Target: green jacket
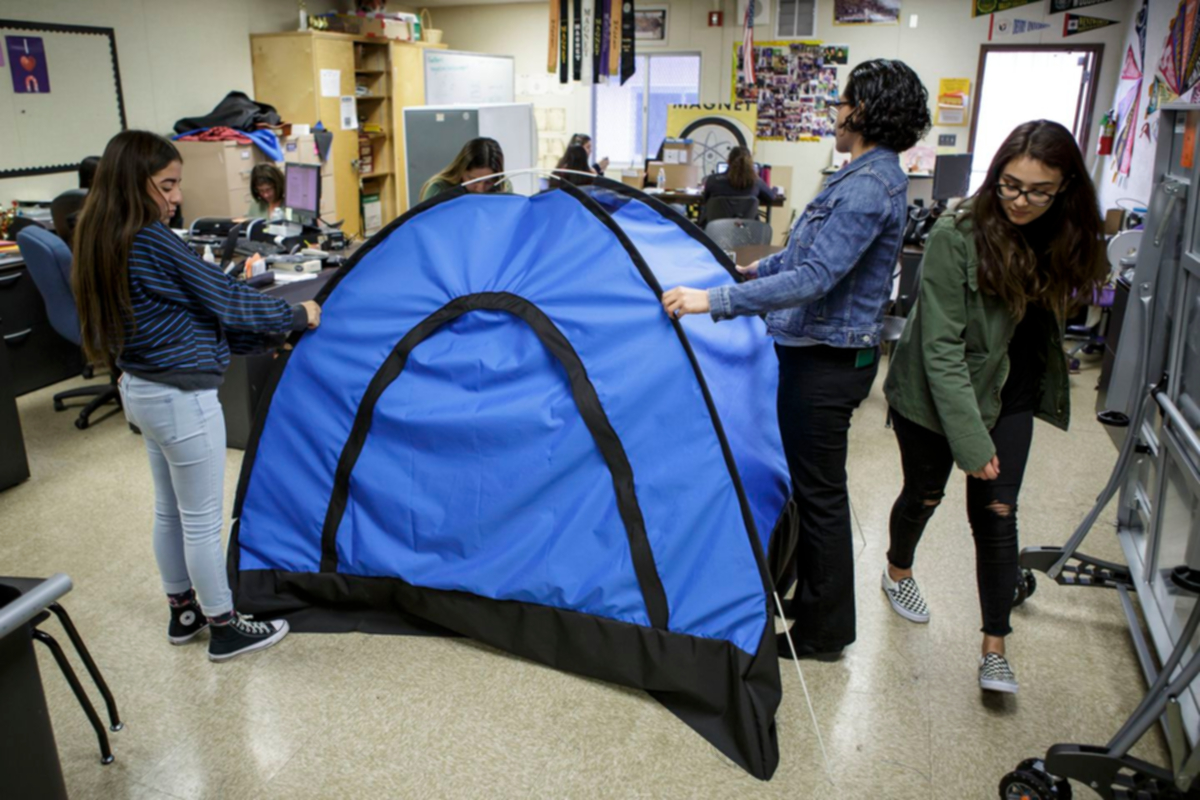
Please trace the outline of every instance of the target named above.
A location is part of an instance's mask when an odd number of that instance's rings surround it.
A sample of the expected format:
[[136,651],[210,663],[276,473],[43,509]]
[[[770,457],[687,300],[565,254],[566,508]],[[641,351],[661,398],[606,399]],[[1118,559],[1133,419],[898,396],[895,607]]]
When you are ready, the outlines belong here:
[[[956,227],[956,215],[948,214],[935,224],[927,243],[922,264],[918,299],[891,359],[884,389],[889,405],[904,417],[947,438],[957,466],[967,471],[980,470],[996,453],[989,432],[1001,414],[1001,391],[1009,371],[1008,347],[1018,322],[1000,300],[979,290],[977,274],[979,262],[969,221]],[[1066,431],[1069,420],[1069,377],[1067,361],[1062,348],[1062,324],[1050,326],[1045,339],[1045,363],[1035,415]]]

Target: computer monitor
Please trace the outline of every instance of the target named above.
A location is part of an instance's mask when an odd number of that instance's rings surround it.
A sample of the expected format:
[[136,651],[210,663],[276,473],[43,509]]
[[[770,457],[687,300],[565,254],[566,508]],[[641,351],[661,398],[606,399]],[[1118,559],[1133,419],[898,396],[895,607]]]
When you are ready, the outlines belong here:
[[[727,172],[729,167],[728,162],[722,162],[717,164],[715,170],[716,174],[723,174]],[[763,167],[759,162],[754,162],[754,167],[756,174],[761,174]]]
[[936,201],[944,201],[968,196],[973,156],[969,154],[957,154],[953,155],[937,155],[935,163],[932,194],[932,199]]
[[320,165],[287,163],[285,167],[285,205],[301,223],[315,223],[320,213],[320,190],[321,186]]

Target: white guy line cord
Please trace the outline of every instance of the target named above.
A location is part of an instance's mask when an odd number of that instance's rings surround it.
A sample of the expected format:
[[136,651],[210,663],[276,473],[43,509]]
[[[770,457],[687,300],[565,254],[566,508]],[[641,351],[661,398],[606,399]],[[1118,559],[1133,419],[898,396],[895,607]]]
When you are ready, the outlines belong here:
[[[835,785],[828,757],[812,703],[802,671],[799,658],[790,633],[790,628],[785,627],[785,634],[801,684],[823,760],[826,776],[831,785]],[[780,618],[786,620],[781,600],[778,591],[772,592]]]

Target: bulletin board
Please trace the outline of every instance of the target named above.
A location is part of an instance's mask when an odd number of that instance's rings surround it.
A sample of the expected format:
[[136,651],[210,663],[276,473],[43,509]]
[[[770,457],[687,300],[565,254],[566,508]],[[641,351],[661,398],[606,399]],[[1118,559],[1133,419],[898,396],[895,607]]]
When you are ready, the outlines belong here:
[[756,82],[751,86],[744,85],[738,78],[742,70],[742,42],[735,42],[733,55],[732,102],[757,105],[757,139],[771,141],[810,142],[834,136],[836,124],[836,107],[829,104],[837,101],[839,94],[837,59],[830,56],[830,49],[815,41],[770,41],[753,43],[753,53]]
[[101,154],[109,139],[126,128],[115,35],[113,29],[7,20],[0,20],[0,144],[0,178],[5,178],[75,171],[84,157]]

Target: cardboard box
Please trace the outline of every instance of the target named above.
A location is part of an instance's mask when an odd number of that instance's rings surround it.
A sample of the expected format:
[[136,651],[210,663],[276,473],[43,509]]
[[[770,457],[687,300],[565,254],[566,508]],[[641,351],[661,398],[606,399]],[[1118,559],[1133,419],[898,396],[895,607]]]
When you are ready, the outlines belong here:
[[647,174],[651,186],[657,186],[657,178],[660,168],[666,173],[666,184],[665,188],[670,190],[695,188],[701,183],[701,172],[699,163],[677,164],[653,161],[648,164]]
[[412,41],[411,28],[407,21],[383,17],[369,17],[362,18],[361,32],[363,36],[391,39],[401,41]]
[[238,144],[232,141],[206,142],[176,141],[176,145],[183,159],[182,173],[184,192],[183,212],[188,222],[201,217],[240,217],[247,213],[251,200],[251,172],[256,165],[269,162],[258,146]]
[[666,139],[663,144],[663,162],[667,164],[694,164],[698,162],[699,155],[697,146],[690,139]]
[[381,198],[378,194],[363,194],[362,198],[363,214],[363,231],[365,236],[370,236],[378,232],[383,227]]
[[1119,208],[1107,210],[1105,215],[1104,230],[1105,235],[1110,236],[1114,236],[1121,231],[1124,221],[1124,210]]
[[621,182],[632,187],[640,189],[644,187],[646,173],[642,171],[636,171],[626,170],[621,173]]
[[328,160],[323,163],[320,159],[314,136],[308,135],[306,136],[290,136],[285,138],[282,144],[285,162],[321,165],[320,175],[325,176],[333,176],[332,162]]

